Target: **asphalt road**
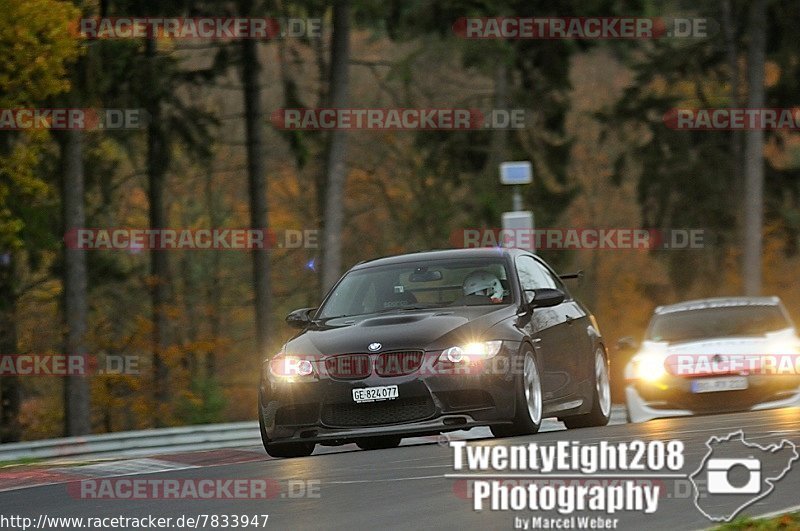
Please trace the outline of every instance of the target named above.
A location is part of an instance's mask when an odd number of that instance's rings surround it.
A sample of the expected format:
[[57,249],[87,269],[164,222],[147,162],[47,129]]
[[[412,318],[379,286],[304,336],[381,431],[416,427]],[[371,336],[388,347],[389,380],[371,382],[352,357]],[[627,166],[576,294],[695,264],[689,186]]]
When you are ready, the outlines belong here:
[[[534,515],[529,511],[475,511],[469,498],[465,496],[464,480],[443,477],[453,472],[453,450],[446,444],[432,442],[376,451],[357,451],[351,446],[296,459],[259,460],[245,463],[217,465],[210,463],[192,468],[141,475],[127,475],[127,479],[267,479],[282,488],[270,499],[154,500],[81,499],[67,483],[12,490],[0,493],[0,515],[20,515],[38,519],[40,515],[70,517],[156,516],[177,518],[183,515],[269,515],[266,529],[508,529],[513,527],[515,517],[558,516],[555,512]],[[476,438],[469,445],[519,444],[528,442],[547,443],[562,440],[579,440],[583,442],[680,439],[684,441],[686,461],[682,472],[688,475],[697,469],[707,452],[705,443],[712,435],[723,436],[742,428],[747,440],[765,445],[785,438],[800,446],[800,409],[779,410],[688,418],[658,420],[643,424],[623,424],[569,431],[554,422],[548,424],[554,431],[510,439]],[[702,529],[712,525],[697,509],[683,488],[674,487],[671,480],[664,480],[665,491],[653,516],[635,512],[613,514],[619,520],[618,529]],[[796,507],[800,502],[800,462],[777,483],[773,492],[744,511],[747,515],[758,515]],[[291,488],[297,496],[308,488],[315,496],[292,497]]]

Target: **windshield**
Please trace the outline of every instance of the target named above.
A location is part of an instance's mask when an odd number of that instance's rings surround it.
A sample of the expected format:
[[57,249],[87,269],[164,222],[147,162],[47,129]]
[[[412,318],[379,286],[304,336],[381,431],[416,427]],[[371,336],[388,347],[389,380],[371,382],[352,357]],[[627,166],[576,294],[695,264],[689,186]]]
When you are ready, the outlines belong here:
[[505,263],[501,257],[484,259],[440,260],[371,267],[352,271],[339,283],[319,312],[318,317],[323,319],[383,312],[461,306],[500,305],[512,302]]
[[778,306],[771,305],[736,306],[682,311],[654,316],[648,331],[648,339],[655,341],[675,342],[711,338],[745,336],[761,336],[767,333],[784,329],[791,326]]

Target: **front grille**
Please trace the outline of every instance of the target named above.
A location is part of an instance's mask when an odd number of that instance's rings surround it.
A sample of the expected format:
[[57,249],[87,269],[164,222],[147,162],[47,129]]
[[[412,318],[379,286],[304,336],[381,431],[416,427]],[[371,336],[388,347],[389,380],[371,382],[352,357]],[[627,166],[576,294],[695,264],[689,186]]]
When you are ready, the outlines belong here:
[[325,363],[326,371],[332,378],[349,380],[350,379],[360,379],[369,376],[371,372],[371,366],[369,354],[345,354],[326,358]]
[[424,354],[420,351],[410,351],[408,352],[393,352],[380,354],[377,358],[375,364],[375,370],[378,375],[383,377],[400,376],[411,374],[420,368]]
[[370,375],[374,366],[375,373],[382,377],[391,377],[408,375],[418,370],[422,364],[424,353],[420,351],[400,351],[383,353],[371,356],[365,353],[358,353],[338,355],[330,357],[325,360],[326,371],[332,378],[345,380],[362,379]]
[[394,424],[422,420],[432,417],[436,412],[434,404],[430,397],[411,397],[409,398],[398,398],[393,400],[359,404],[355,403],[334,403],[323,406],[321,418],[323,424],[334,427],[371,426]]

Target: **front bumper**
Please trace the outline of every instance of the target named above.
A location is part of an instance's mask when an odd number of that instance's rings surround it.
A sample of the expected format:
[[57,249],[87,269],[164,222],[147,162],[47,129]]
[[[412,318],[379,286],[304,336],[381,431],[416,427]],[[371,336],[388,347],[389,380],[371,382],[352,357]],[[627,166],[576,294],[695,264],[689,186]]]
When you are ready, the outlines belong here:
[[[518,344],[505,341],[499,354],[488,363],[479,364],[466,370],[454,368],[449,370],[434,363],[440,352],[425,352],[426,360],[418,371],[404,376],[382,377],[372,374],[366,378],[355,380],[334,379],[319,373],[307,380],[290,382],[270,375],[261,376],[259,413],[268,439],[273,442],[301,441],[339,444],[370,436],[391,435],[428,435],[480,426],[511,423],[515,412],[514,359],[519,348]],[[354,402],[352,392],[354,388],[398,385],[398,398],[362,404]]]
[[691,378],[669,376],[652,383],[637,381],[629,382],[625,389],[626,403],[630,422],[644,422],[652,419],[718,413],[723,413],[800,406],[800,379],[792,376],[749,376],[747,390],[725,391],[706,393],[692,393],[690,387]]

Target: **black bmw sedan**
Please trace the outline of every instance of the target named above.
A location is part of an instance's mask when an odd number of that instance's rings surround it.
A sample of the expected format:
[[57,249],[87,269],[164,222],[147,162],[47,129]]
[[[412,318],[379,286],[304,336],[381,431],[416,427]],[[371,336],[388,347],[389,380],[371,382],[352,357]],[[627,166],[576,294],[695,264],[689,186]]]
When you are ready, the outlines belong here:
[[259,395],[259,418],[264,448],[273,457],[309,456],[317,444],[334,445],[354,442],[364,450],[398,446],[402,438],[486,426],[498,437],[537,433],[543,418],[556,417],[570,428],[607,425],[611,407],[607,351],[597,323],[587,309],[571,296],[560,278],[542,259],[518,249],[486,248],[425,252],[378,259],[355,265],[329,292],[320,307],[296,310],[287,317],[288,323],[302,330],[263,363]]

